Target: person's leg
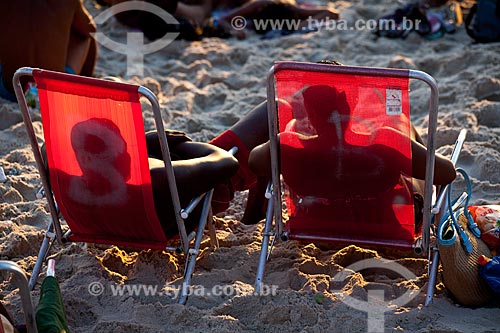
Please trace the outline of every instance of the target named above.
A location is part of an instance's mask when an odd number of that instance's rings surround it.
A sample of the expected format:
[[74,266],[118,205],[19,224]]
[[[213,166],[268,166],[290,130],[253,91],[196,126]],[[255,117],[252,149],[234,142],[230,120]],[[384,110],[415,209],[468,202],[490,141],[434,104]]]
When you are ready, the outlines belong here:
[[306,19],[309,17],[319,20],[322,19],[329,19],[333,20],[338,19],[339,13],[335,10],[324,7],[304,7],[297,5],[297,6],[290,7],[297,17],[301,19]]
[[237,8],[222,16],[218,18],[218,24],[222,27],[224,31],[240,39],[245,39],[245,34],[244,30],[237,30],[233,28],[232,22],[233,18],[238,17],[249,18],[255,15],[269,5],[275,2],[272,0],[257,0],[253,1],[250,1]]
[[265,7],[271,4],[276,3],[272,0],[256,0],[254,1],[250,1],[224,15],[219,19],[225,22],[230,23],[233,18],[239,16],[246,18],[254,15],[260,11]]
[[64,66],[71,68],[74,73],[88,76],[92,76],[97,54],[97,45],[95,40],[90,33],[96,32],[96,26],[90,14],[83,5],[82,2],[78,0],[74,2],[75,7],[71,13],[68,13],[73,19],[71,23],[69,38]]
[[313,29],[318,28],[322,25],[328,25],[330,20],[337,20],[339,16],[338,12],[325,8],[318,8],[314,9],[304,8],[297,6],[292,8],[295,13],[295,16],[300,19],[299,29]]
[[80,74],[89,56],[89,52],[91,49],[91,42],[92,38],[88,37],[83,37],[79,34],[71,33],[70,38],[68,45],[67,57],[66,62],[66,66],[70,67],[76,74]]
[[[239,149],[235,156],[238,160],[240,164],[240,169],[239,174],[244,178],[253,176],[253,174],[248,168],[248,162],[249,152],[255,147],[267,141],[268,139],[268,129],[267,106],[265,101],[253,109],[245,116],[227,130],[209,142],[210,143],[223,149],[228,150],[235,146]],[[255,178],[249,182],[255,182]],[[247,181],[243,182],[248,185]]]
[[265,197],[265,192],[270,179],[269,177],[257,177],[257,181],[256,184],[249,188],[247,200],[243,217],[242,216],[241,222],[248,225],[251,224],[255,224],[265,218],[267,204],[267,200]]
[[90,43],[89,48],[86,59],[85,60],[81,69],[80,75],[87,76],[93,76],[97,58],[97,42],[94,38],[90,38]]
[[[180,159],[172,162],[178,189],[182,197],[192,198],[209,190],[217,184],[227,181],[237,170],[238,164],[235,158],[223,150],[208,144],[195,142],[183,142],[174,146],[175,154]],[[150,160],[150,168],[153,188],[159,193],[164,190],[168,190],[168,183],[165,176],[163,161],[155,158]]]
[[[411,133],[412,169],[412,177],[422,180],[425,179],[427,149],[424,144],[422,139],[412,124],[411,129]],[[456,172],[453,163],[447,158],[436,152],[435,158],[434,177],[433,184],[438,185],[445,185],[451,183],[456,177]]]
[[196,26],[201,27],[203,23],[210,15],[213,9],[213,0],[204,0],[197,4],[187,4],[182,2],[178,2],[176,10],[174,14],[175,16],[182,17],[186,19],[191,23]]
[[264,197],[265,186],[261,184],[267,184],[268,178],[264,177],[260,179],[250,170],[248,166],[249,152],[255,147],[267,141],[269,133],[268,129],[267,106],[265,101],[256,107],[229,129],[209,142],[223,149],[228,150],[233,147],[237,147],[238,151],[235,156],[238,160],[240,166],[237,173],[226,186],[217,186],[214,195],[214,211],[222,211],[227,208],[232,197],[232,192],[237,191],[250,190],[244,217],[242,221],[248,224],[256,223],[263,217],[265,213],[262,208],[263,202],[260,198]]
[[[248,151],[261,144],[267,141],[269,137],[268,123],[267,100],[258,105],[230,128],[231,131],[236,134],[245,145]],[[217,141],[215,139],[211,141]]]

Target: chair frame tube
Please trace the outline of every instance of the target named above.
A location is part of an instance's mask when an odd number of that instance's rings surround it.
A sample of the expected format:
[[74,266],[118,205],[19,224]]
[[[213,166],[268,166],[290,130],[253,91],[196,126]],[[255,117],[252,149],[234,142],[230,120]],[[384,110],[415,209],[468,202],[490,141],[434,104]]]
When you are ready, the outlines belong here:
[[161,110],[157,99],[153,92],[147,88],[139,85],[138,92],[148,99],[152,106],[157,131],[163,158],[167,175],[168,182],[174,208],[175,217],[180,235],[181,246],[185,255],[187,255],[189,250],[189,244],[186,230],[183,219],[181,216],[181,210],[182,210],[179,198],[174,171],[170,157],[170,153],[161,114]]
[[[267,207],[265,224],[262,241],[260,254],[258,263],[257,270],[255,285],[255,292],[262,292],[262,284],[265,268],[265,264],[268,258],[270,237],[270,231],[272,226],[272,222],[274,210],[274,196],[270,196]],[[276,237],[277,233],[273,236]]]
[[36,322],[35,312],[31,296],[27,278],[25,272],[15,263],[11,261],[0,260],[0,271],[7,271],[11,273],[15,282],[15,285],[19,288],[19,292],[21,299],[27,330],[28,333],[38,333]]
[[422,240],[422,246],[425,254],[429,251],[431,211],[432,186],[434,175],[435,141],[435,136],[437,125],[438,103],[438,89],[436,81],[431,76],[424,72],[413,70],[378,68],[369,68],[350,66],[339,66],[311,63],[289,62],[278,62],[268,71],[267,82],[267,101],[270,138],[272,178],[275,198],[274,202],[275,222],[278,234],[282,236],[284,227],[283,221],[281,215],[282,202],[281,197],[281,185],[279,179],[279,172],[278,141],[277,137],[278,131],[278,121],[276,116],[277,104],[275,89],[275,77],[276,73],[282,70],[298,70],[327,73],[349,74],[362,76],[367,75],[373,76],[374,75],[388,77],[416,79],[424,82],[430,87],[431,91],[429,110],[429,119],[427,145],[426,172],[424,194],[424,210]]
[[56,238],[61,241],[62,237],[62,232],[59,220],[58,212],[45,168],[40,148],[38,144],[33,126],[31,116],[26,101],[20,81],[23,76],[33,76],[33,68],[23,67],[16,71],[13,77],[13,87],[18,101],[23,101],[19,103],[22,115],[25,125],[27,128],[28,137],[31,144],[34,156],[39,172],[48,203],[52,221],[49,225],[48,232],[54,232],[55,229]]
[[201,243],[205,227],[209,219],[212,219],[211,208],[210,204],[212,199],[213,191],[214,190],[210,190],[205,196],[201,216],[203,219],[198,226],[196,233],[194,244],[194,249],[187,254],[186,259],[186,266],[184,272],[184,277],[180,297],[178,301],[179,304],[185,304],[190,293],[189,287],[194,270],[197,257]]

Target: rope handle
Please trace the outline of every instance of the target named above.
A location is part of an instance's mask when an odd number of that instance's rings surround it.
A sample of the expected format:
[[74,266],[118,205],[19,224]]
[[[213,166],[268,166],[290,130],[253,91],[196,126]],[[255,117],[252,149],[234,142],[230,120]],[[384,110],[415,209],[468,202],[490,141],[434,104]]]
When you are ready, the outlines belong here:
[[467,208],[469,205],[470,198],[472,191],[472,184],[470,178],[465,170],[459,167],[455,170],[463,176],[466,184],[467,190],[454,200],[451,199],[452,185],[449,183],[447,195],[448,208],[446,213],[441,220],[438,227],[438,239],[441,245],[452,245],[456,240],[457,235],[460,237],[462,245],[467,254],[472,253],[473,249],[470,239],[463,229],[459,224],[457,220],[458,217],[462,212],[468,221],[468,227],[475,237],[480,238],[480,231]]

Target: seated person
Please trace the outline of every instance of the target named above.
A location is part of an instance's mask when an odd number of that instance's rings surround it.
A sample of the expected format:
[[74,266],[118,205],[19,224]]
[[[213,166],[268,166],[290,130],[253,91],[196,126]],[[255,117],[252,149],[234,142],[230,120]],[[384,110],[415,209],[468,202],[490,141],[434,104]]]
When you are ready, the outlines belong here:
[[[200,38],[201,32],[195,28],[201,27],[204,21],[209,17],[213,7],[213,0],[203,0],[196,4],[188,3],[184,1],[172,0],[141,0],[159,7],[174,17],[180,23],[176,25],[165,21],[155,13],[144,11],[137,11],[133,10],[122,12],[116,15],[118,21],[127,26],[133,28],[140,29],[149,40],[155,40],[161,38],[168,32],[178,32],[180,37],[187,40],[196,40]],[[125,2],[130,0],[97,0],[97,3],[104,6],[108,5],[111,6]]]
[[[112,215],[117,220],[141,220],[144,216],[140,209],[124,209],[131,202],[141,202],[144,197],[143,186],[137,183],[138,174],[137,169],[132,169],[131,161],[133,157],[119,128],[111,120],[100,118],[93,118],[76,123],[71,129],[70,143],[79,167],[65,169],[53,168],[51,173],[56,185],[64,194],[64,201],[60,207],[65,216],[76,216],[86,221],[100,221],[99,214]],[[168,131],[167,135],[181,206],[186,207],[192,199],[206,192],[219,183],[227,181],[238,169],[237,160],[230,154],[210,144],[193,142],[182,132]],[[153,197],[156,213],[166,235],[171,236],[177,234],[177,225],[173,213],[173,206],[158,137],[156,132],[146,134],[146,140]],[[193,230],[197,223],[196,212],[185,223],[188,231]],[[48,169],[47,156],[43,145],[42,153],[46,169]],[[102,207],[106,209],[95,211],[94,207]]]
[[[236,30],[232,24],[232,20],[237,17],[243,17],[249,23],[249,27],[253,28],[257,34],[265,34],[274,28],[269,21],[272,20],[281,20],[280,24],[288,20],[299,23],[296,27],[283,26],[283,30],[294,32],[291,28],[295,28],[299,31],[304,31],[308,28],[316,28],[307,26],[313,23],[319,23],[325,20],[333,20],[338,19],[339,15],[337,11],[331,9],[326,7],[314,6],[305,6],[297,4],[295,0],[253,0],[244,2],[241,6],[234,8],[225,8],[221,4],[212,14],[219,26],[228,33],[235,36],[240,39],[245,37],[244,30]],[[267,25],[260,28],[254,25],[254,20],[266,21]]]
[[[263,209],[265,200],[263,193],[270,175],[270,160],[268,136],[267,104],[263,102],[230,128],[212,140],[208,144],[191,142],[184,134],[167,133],[173,159],[173,165],[182,203],[187,204],[186,200],[202,193],[215,186],[214,198],[212,207],[215,213],[220,212],[227,208],[234,192],[250,189],[248,202],[242,222],[249,224],[260,222],[264,215]],[[175,231],[175,225],[169,216],[171,209],[162,205],[169,200],[170,196],[167,184],[157,136],[155,132],[146,134],[146,139],[154,198],[157,211],[166,233],[169,234]],[[425,172],[426,149],[413,128],[412,133],[411,147],[413,155],[412,176],[423,179]],[[455,169],[451,162],[443,156],[436,155],[434,184],[447,184],[455,178]],[[217,147],[228,150],[234,146],[238,148],[235,158]],[[129,170],[122,170],[123,178],[128,174]],[[84,131],[85,126],[75,128]],[[113,132],[112,125],[107,126]],[[318,139],[312,137],[308,140]]]
[[[319,220],[340,211],[345,212],[334,228],[339,233],[348,232],[353,225],[361,226],[359,233],[365,232],[369,234],[374,230],[381,231],[379,224],[389,225],[398,238],[404,239],[413,237],[408,231],[399,227],[398,216],[392,211],[395,200],[409,208],[412,204],[415,209],[415,232],[419,233],[422,220],[422,180],[412,180],[412,160],[410,154],[410,135],[397,130],[384,121],[392,121],[394,116],[379,117],[379,119],[356,119],[348,103],[345,92],[340,92],[328,85],[308,85],[303,89],[295,94],[290,103],[283,100],[278,101],[281,117],[288,119],[287,114],[292,117],[284,129],[279,135],[280,144],[281,172],[288,196],[287,204],[290,215],[304,221],[315,215]],[[268,157],[258,156],[264,154],[269,156],[269,144],[267,143],[251,150],[250,165],[260,173],[270,174],[269,166],[260,162]],[[438,184],[451,181],[451,179],[436,178]],[[437,168],[449,167],[443,159],[443,165]],[[408,214],[399,209],[397,214]],[[408,132],[411,125],[406,121]]]
[[[309,129],[305,131],[295,129],[291,130],[286,130],[280,134],[280,139],[287,142],[300,141],[300,146],[309,147],[313,154],[316,146],[321,150],[326,145],[332,147],[330,151],[331,157],[335,160],[340,159],[342,154],[349,154],[353,164],[345,166],[340,170],[328,170],[336,173],[331,176],[341,183],[353,185],[353,181],[361,187],[371,183],[387,183],[387,179],[380,179],[382,174],[375,175],[377,168],[370,160],[373,156],[366,156],[368,150],[376,154],[390,156],[390,160],[396,161],[383,167],[391,169],[392,165],[405,165],[405,157],[395,150],[388,147],[383,147],[378,143],[381,136],[390,136],[391,140],[398,141],[405,141],[405,134],[389,127],[382,127],[367,135],[358,133],[352,130],[347,130],[349,126],[347,118],[350,111],[345,99],[345,95],[339,93],[333,88],[329,86],[310,86],[302,94],[308,115]],[[411,125],[410,130],[411,147],[413,158],[412,170],[391,170],[391,175],[386,172],[386,176],[396,181],[400,172],[414,176],[419,179],[425,179],[425,160],[427,151],[415,128]],[[250,155],[250,166],[258,175],[270,175],[269,162],[269,141],[253,149]],[[436,170],[434,184],[441,185],[450,183],[455,177],[454,167],[446,157],[436,154]],[[342,140],[343,136],[356,136],[356,140],[370,143],[357,146],[350,145]],[[363,178],[358,180],[349,178],[355,173]],[[282,145],[282,149],[293,150],[293,146]],[[338,125],[333,125],[332,118],[338,118]],[[304,159],[299,156],[295,165]],[[337,129],[332,131],[332,126]],[[321,163],[316,167],[321,168]],[[287,154],[283,150],[281,154]],[[324,110],[335,110],[330,112]]]
[[[156,0],[144,0],[159,7],[175,17],[180,22],[177,27],[168,24],[155,14],[147,12],[131,11],[118,14],[117,19],[122,23],[128,26],[142,30],[148,39],[153,40],[160,38],[168,32],[180,32],[180,37],[189,40],[196,40],[202,37],[229,37],[233,35],[239,38],[244,38],[244,31],[235,29],[231,26],[231,20],[239,15],[248,20],[260,19],[265,20],[282,20],[286,19],[303,20],[296,28],[300,30],[307,27],[311,19],[317,22],[326,19],[338,19],[338,12],[324,7],[298,5],[294,0],[218,0],[201,0],[197,2]],[[103,5],[114,5],[127,0],[98,0],[97,2]],[[256,33],[263,34],[272,29],[270,25],[265,29],[255,29]]]
[[[209,142],[226,150],[237,145],[240,149],[236,156],[240,165],[238,173],[232,180],[228,187],[224,188],[226,192],[225,198],[230,198],[233,191],[240,191],[250,188],[249,197],[243,221],[245,223],[256,223],[265,216],[264,204],[265,200],[263,195],[267,182],[270,177],[270,159],[267,123],[267,106],[265,102],[254,109],[231,128]],[[414,193],[423,193],[423,180],[425,176],[427,150],[421,138],[414,127],[410,125],[410,140],[412,156],[411,170],[406,170],[405,174],[410,174],[415,179],[412,181]],[[456,176],[455,168],[450,160],[437,153],[435,158],[434,185],[442,185],[450,183]],[[405,157],[400,157],[396,151],[380,151],[388,149],[376,145],[370,149],[378,150],[380,154],[390,154],[394,157],[401,160]],[[388,177],[392,177],[393,181],[397,181],[402,170],[393,170],[384,174]],[[368,177],[372,182],[373,187],[377,187],[377,181],[370,170]],[[214,201],[225,201],[218,196],[224,191],[220,190],[214,193]],[[334,65],[341,65],[337,62],[323,61],[321,62]],[[380,135],[383,131],[393,131],[393,129],[385,128],[380,131]],[[363,179],[358,182],[360,187],[367,179]],[[318,137],[309,137],[310,142]],[[386,164],[387,169],[391,168],[391,164]],[[362,165],[361,168],[369,167],[369,165]]]
[[95,66],[97,47],[95,39],[90,35],[96,28],[92,19],[80,0],[63,0],[57,1],[39,0],[35,1],[25,0],[17,1],[0,1],[0,10],[2,17],[0,24],[0,30],[4,32],[0,36],[0,96],[11,101],[16,101],[12,85],[12,78],[15,71],[21,67],[28,66],[69,73],[91,76]]
[[[221,183],[227,182],[238,171],[238,161],[226,151],[208,143],[194,142],[182,132],[168,131],[167,137],[181,205],[185,208],[191,199],[206,192]],[[150,132],[145,135],[148,152],[150,172],[156,211],[166,234],[169,235],[177,233],[177,227],[172,217],[173,208],[171,204],[170,194],[163,161],[159,139],[156,132]],[[196,219],[190,219],[185,223],[188,229],[195,227]],[[220,212],[221,208],[215,211]]]
[[[421,208],[426,165],[426,157],[427,151],[414,127],[409,124],[409,136],[391,127],[378,125],[365,131],[359,131],[360,124],[353,121],[350,109],[344,93],[340,93],[330,86],[319,85],[306,87],[300,94],[300,103],[279,101],[281,107],[290,109],[293,119],[279,135],[281,156],[287,158],[287,162],[281,164],[283,179],[295,196],[310,199],[314,197],[324,202],[342,201],[345,197],[357,198],[363,201],[362,206],[367,207],[367,200],[374,201],[373,208],[377,210],[378,203],[391,201],[389,192],[400,188],[407,188],[407,193],[398,192],[409,200],[412,194],[416,202],[416,221],[421,217]],[[269,141],[252,149],[249,158],[249,168],[262,177],[271,175]],[[454,165],[446,158],[436,153],[434,181],[434,185],[444,185],[452,182],[456,175]],[[395,146],[408,141],[413,158],[406,157]],[[306,177],[310,174],[329,175],[319,179],[315,177]],[[387,193],[387,197],[376,199],[377,193]]]

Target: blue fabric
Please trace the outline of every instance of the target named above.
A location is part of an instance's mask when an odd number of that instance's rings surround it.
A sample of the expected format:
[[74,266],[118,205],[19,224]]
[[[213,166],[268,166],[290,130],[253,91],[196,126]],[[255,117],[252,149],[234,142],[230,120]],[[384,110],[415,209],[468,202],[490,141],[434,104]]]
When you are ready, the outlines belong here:
[[[0,97],[1,97],[8,100],[13,102],[17,102],[16,96],[6,89],[6,88],[3,82],[2,75],[2,67],[0,63]],[[70,66],[66,65],[65,68],[65,72],[69,74],[76,74],[76,73]]]
[[484,266],[480,266],[479,271],[481,275],[485,280],[494,293],[500,296],[500,256],[495,256]]
[[[13,102],[17,102],[16,96],[9,91],[7,89],[4,84],[2,77],[2,67],[0,63],[0,97]],[[66,65],[65,68],[65,72],[69,74],[76,74],[76,73],[70,66]]]
[[16,96],[9,91],[8,91],[3,82],[2,75],[2,67],[0,63],[0,97],[1,97],[10,101],[15,102],[17,101]]
[[76,75],[76,73],[70,66],[66,65],[65,67],[65,71],[67,74],[71,74]]

